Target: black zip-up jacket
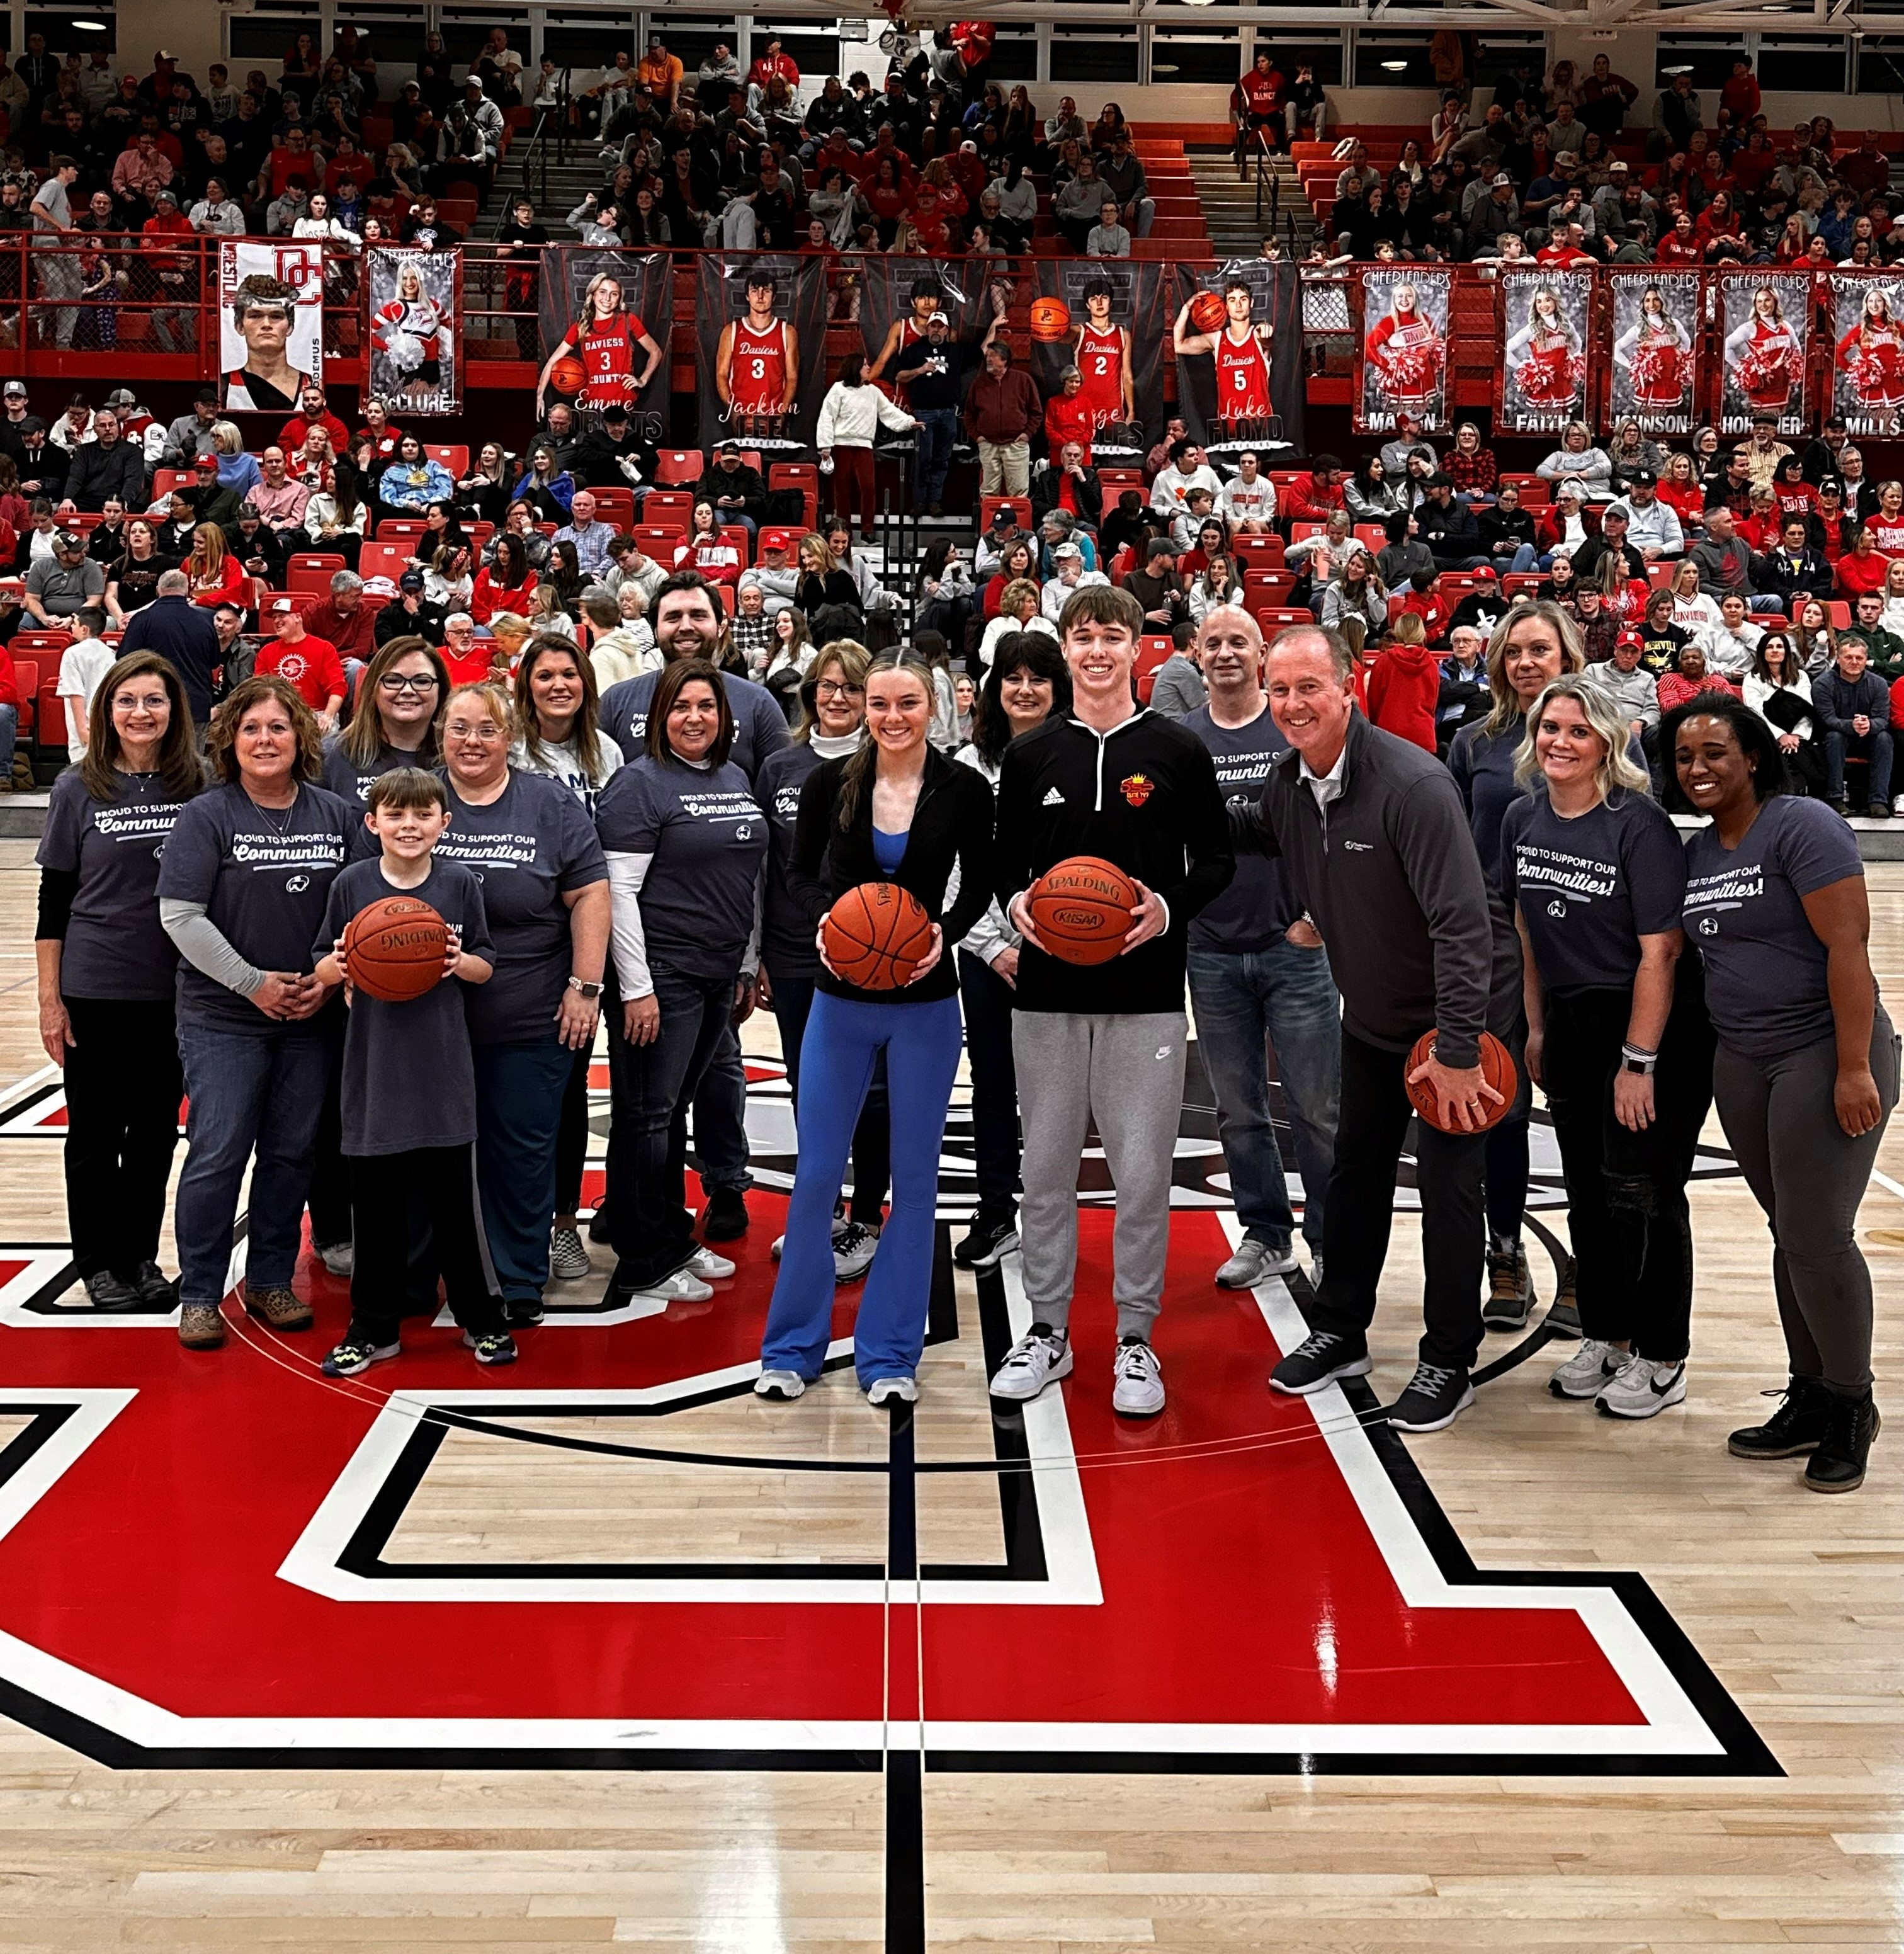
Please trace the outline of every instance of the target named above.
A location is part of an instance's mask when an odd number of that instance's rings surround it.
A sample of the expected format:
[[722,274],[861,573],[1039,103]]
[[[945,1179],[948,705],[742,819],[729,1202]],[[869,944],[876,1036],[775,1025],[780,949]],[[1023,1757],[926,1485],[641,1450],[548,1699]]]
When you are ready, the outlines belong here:
[[1110,862],[1161,897],[1170,914],[1164,934],[1101,965],[1081,967],[1057,960],[1027,942],[1022,950],[1014,1010],[1094,1014],[1171,1013],[1183,1008],[1189,922],[1233,880],[1236,863],[1213,758],[1193,732],[1157,713],[1145,709],[1102,736],[1075,718],[1053,718],[1007,747],[998,786],[996,892],[1001,908],[1060,860],[1087,855]]
[[[944,944],[939,962],[926,975],[900,990],[873,991],[847,984],[819,966],[817,988],[835,997],[881,1004],[935,1001],[957,994],[956,946],[986,910],[994,881],[994,813],[990,788],[981,774],[930,749],[903,857],[893,875],[881,871],[873,853],[872,792],[864,793],[850,826],[841,828],[837,815],[847,759],[824,762],[809,776],[802,790],[786,881],[795,902],[810,913],[814,928],[839,896],[864,883],[891,881],[912,893],[941,927]],[[948,908],[945,896],[956,865],[959,887]]]
[[1486,885],[1460,795],[1447,769],[1427,751],[1373,727],[1359,712],[1351,715],[1342,773],[1343,790],[1323,815],[1300,772],[1301,755],[1293,749],[1277,758],[1258,806],[1231,809],[1230,819],[1237,843],[1283,857],[1293,891],[1321,932],[1344,1004],[1344,1029],[1366,1043],[1388,1051],[1406,1051],[1424,1032],[1435,1029],[1441,1061],[1456,1068],[1477,1063],[1481,1030],[1507,1031],[1519,1004],[1519,960],[1494,931]]

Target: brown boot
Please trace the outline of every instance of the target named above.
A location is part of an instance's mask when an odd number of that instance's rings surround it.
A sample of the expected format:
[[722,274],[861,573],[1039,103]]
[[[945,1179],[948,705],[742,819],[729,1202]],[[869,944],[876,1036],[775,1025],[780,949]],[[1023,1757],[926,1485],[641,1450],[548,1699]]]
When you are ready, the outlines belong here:
[[178,1337],[182,1346],[193,1350],[212,1350],[222,1347],[226,1340],[225,1324],[219,1310],[214,1305],[200,1304],[183,1306],[181,1313]]
[[244,1302],[245,1312],[276,1330],[291,1332],[312,1328],[314,1318],[310,1306],[287,1287],[265,1287],[253,1290],[247,1283]]

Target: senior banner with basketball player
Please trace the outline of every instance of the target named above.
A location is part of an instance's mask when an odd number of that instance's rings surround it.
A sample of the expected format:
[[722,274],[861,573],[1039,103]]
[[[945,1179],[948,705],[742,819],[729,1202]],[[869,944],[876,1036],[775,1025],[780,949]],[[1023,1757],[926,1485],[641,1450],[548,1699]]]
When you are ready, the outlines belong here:
[[1811,275],[1805,272],[1764,271],[1718,272],[1721,350],[1718,428],[1722,435],[1748,434],[1755,415],[1776,413],[1781,435],[1804,434],[1807,428],[1804,379],[1812,313]]
[[565,398],[583,413],[597,413],[610,404],[627,406],[634,432],[656,445],[668,438],[673,303],[671,259],[668,254],[563,246],[547,247],[542,252],[539,303],[545,385],[542,407],[552,397]]
[[1497,382],[1496,435],[1549,435],[1560,432],[1571,422],[1585,419],[1593,278],[1590,272],[1554,267],[1525,271],[1503,270],[1499,276],[1502,365]]
[[1610,355],[1604,397],[1604,426],[1609,430],[1631,418],[1647,436],[1690,435],[1695,427],[1702,394],[1701,361],[1702,275],[1697,272],[1616,267],[1605,274],[1610,299]]
[[991,317],[989,306],[981,306],[985,293],[965,262],[888,256],[877,253],[840,259],[840,271],[857,281],[861,294],[858,319],[869,371],[878,366],[878,378],[890,387],[898,369],[912,363],[912,349],[925,335],[925,322],[935,312],[945,316],[953,338],[984,333]]
[[1850,438],[1894,438],[1900,429],[1899,410],[1904,408],[1904,280],[1894,273],[1852,272],[1832,275],[1833,410],[1844,418]]
[[305,386],[322,384],[324,251],[321,240],[298,241],[224,238],[220,240],[219,265],[221,408],[226,414],[250,412],[294,413]]
[[1293,262],[1238,259],[1210,269],[1177,265],[1173,336],[1178,379],[1178,410],[1192,438],[1211,452],[1230,457],[1250,448],[1271,457],[1287,451],[1303,452],[1305,388],[1302,369],[1302,287]]
[[385,402],[392,414],[414,418],[457,413],[461,410],[461,253],[376,246],[366,252],[363,281],[368,315],[368,393]]
[[1165,336],[1165,265],[1153,261],[1088,259],[1038,259],[1035,269],[1039,295],[1032,307],[1032,372],[1048,402],[1064,397],[1065,374],[1073,366],[1079,371],[1079,422],[1088,408],[1094,458],[1114,464],[1142,453],[1164,430],[1163,341]]
[[1451,420],[1448,395],[1448,338],[1453,279],[1451,272],[1423,266],[1381,265],[1363,269],[1356,275],[1361,318],[1353,395],[1353,428],[1359,434],[1392,432],[1399,414],[1407,413],[1423,433],[1446,432]]
[[825,344],[828,290],[828,261],[822,257],[768,253],[707,253],[699,256],[696,316],[699,445],[709,451],[730,438],[760,451],[768,462],[812,448],[820,401],[828,387]]

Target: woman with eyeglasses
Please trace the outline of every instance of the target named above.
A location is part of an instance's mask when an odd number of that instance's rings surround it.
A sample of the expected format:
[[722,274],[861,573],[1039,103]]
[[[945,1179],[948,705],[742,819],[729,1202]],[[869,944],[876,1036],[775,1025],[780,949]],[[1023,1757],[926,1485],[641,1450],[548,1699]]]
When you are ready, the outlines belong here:
[[360,677],[353,718],[345,728],[325,740],[323,756],[324,784],[363,815],[369,784],[383,773],[402,766],[435,767],[441,759],[434,727],[449,689],[448,673],[440,654],[421,636],[393,636],[375,651]]
[[[815,940],[822,913],[800,899],[790,883],[790,865],[800,795],[806,780],[824,762],[849,757],[862,743],[866,711],[865,683],[869,654],[856,641],[839,639],[821,649],[799,690],[800,717],[789,744],[769,755],[758,769],[754,793],[769,822],[769,853],[763,910],[759,999],[774,1012],[796,1114],[800,1100],[801,1048],[822,968]],[[836,1215],[832,1235],[836,1281],[859,1280],[870,1265],[883,1224],[890,1170],[890,1138],[884,1070],[875,1076],[852,1138],[853,1191],[844,1214]]]

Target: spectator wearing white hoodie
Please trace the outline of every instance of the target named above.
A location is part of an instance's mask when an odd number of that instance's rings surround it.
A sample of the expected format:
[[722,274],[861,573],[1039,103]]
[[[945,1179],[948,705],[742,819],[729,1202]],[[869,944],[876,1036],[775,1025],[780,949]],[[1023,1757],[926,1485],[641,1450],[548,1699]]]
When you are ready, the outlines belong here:
[[856,519],[863,539],[873,541],[875,480],[873,450],[878,429],[882,424],[897,432],[915,429],[919,423],[865,378],[864,355],[854,352],[842,360],[835,383],[822,399],[814,439],[824,463],[830,457],[835,475],[834,507],[850,522]]

